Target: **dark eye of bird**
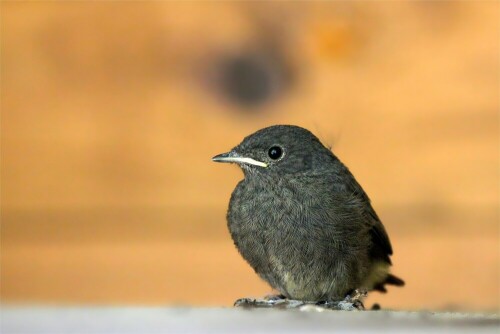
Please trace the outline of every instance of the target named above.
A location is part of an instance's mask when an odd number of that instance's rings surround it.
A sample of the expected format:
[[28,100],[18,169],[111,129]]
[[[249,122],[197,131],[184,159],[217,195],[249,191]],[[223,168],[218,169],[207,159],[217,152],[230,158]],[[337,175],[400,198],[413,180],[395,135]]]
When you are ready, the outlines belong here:
[[268,152],[269,157],[274,160],[281,158],[283,152],[281,148],[277,146],[274,146],[270,148]]

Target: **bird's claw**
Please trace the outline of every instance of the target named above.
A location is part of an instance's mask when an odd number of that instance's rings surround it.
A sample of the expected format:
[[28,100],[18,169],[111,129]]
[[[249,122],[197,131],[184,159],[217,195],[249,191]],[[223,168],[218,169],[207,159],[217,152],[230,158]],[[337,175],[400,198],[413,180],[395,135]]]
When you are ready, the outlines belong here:
[[337,310],[353,311],[358,310],[365,310],[363,302],[364,299],[367,295],[367,290],[358,289],[353,292],[353,295],[347,295],[344,300],[338,301],[322,301],[315,304],[319,306],[328,309]]
[[303,306],[307,309],[316,307],[320,310],[324,309],[352,311],[357,310],[364,310],[363,300],[368,293],[364,290],[355,290],[353,294],[346,296],[344,300],[338,301],[326,301],[316,302],[288,299],[280,295],[272,295],[257,299],[253,298],[242,298],[235,301],[234,306],[239,307],[244,307],[248,308],[252,307],[261,308],[269,308],[273,307],[284,308],[299,308],[302,310]]
[[264,298],[257,298],[259,299],[251,298],[242,298],[235,301],[234,306],[237,307],[273,307],[287,302],[287,299],[281,298],[279,297],[281,296],[267,296]]

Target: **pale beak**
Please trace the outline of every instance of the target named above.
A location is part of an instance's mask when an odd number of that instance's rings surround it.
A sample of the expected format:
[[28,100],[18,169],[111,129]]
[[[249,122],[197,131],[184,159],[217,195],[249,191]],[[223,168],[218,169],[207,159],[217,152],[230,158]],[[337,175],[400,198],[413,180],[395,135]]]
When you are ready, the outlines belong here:
[[242,163],[266,168],[269,166],[265,163],[251,158],[246,157],[242,157],[233,151],[232,150],[231,152],[220,154],[212,158],[212,161],[216,162],[235,163]]

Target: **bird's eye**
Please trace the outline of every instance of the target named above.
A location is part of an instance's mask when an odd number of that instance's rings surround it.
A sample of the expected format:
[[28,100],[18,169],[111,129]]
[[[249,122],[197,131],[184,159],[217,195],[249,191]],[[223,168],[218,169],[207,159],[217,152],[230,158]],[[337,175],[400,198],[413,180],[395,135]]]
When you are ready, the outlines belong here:
[[274,146],[269,149],[268,154],[271,159],[276,160],[282,157],[283,153],[283,149],[278,146]]

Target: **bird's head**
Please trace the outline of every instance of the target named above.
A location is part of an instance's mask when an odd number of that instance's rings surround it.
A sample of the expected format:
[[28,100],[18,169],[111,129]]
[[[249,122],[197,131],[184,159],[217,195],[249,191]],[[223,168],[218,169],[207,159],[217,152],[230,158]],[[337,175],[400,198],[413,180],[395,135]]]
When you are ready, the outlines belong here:
[[243,170],[245,175],[258,174],[273,174],[277,173],[281,175],[300,173],[311,173],[320,172],[325,165],[331,165],[332,159],[336,159],[329,149],[328,149],[320,142],[318,138],[309,131],[301,127],[288,125],[274,125],[260,130],[248,136],[237,146],[227,153],[220,154],[212,158],[213,161],[220,162],[237,163]]

